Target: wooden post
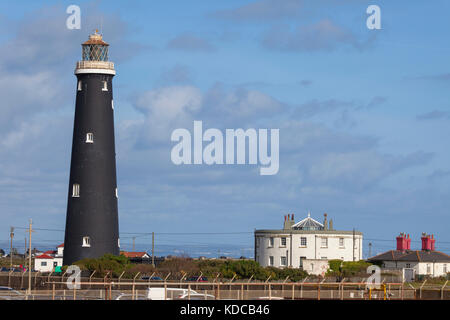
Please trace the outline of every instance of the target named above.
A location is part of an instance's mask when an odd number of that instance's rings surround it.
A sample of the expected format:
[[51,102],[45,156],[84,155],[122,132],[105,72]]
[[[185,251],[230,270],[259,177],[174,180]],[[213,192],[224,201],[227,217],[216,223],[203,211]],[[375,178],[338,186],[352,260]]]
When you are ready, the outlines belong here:
[[55,300],[55,283],[53,283],[52,290],[52,300]]
[[94,272],[90,275],[89,280],[89,284],[90,282],[89,287],[90,289],[91,287],[91,280],[93,276],[96,272],[96,270],[94,270]]
[[444,289],[446,286],[448,282],[448,279],[442,287],[441,290],[441,300],[445,299],[444,298]]
[[188,284],[188,300],[190,300],[191,286],[191,284]]
[[218,287],[217,294],[217,300],[220,300],[220,282],[218,282],[217,289]]
[[244,286],[245,285],[241,284],[241,300],[244,300]]
[[293,282],[292,287],[292,300],[296,299],[295,298],[295,285]]
[[422,299],[422,288],[425,284],[427,281],[427,279],[425,279],[425,280],[420,287],[419,292],[419,299]]

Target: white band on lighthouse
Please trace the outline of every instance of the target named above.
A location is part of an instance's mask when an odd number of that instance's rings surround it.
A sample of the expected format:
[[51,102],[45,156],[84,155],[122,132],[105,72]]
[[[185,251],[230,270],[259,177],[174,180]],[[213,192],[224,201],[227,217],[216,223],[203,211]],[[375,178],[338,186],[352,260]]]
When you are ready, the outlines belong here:
[[76,65],[75,74],[85,74],[89,73],[106,74],[115,75],[116,73],[114,68],[114,64],[113,62],[105,61],[78,61]]
[[106,74],[115,75],[116,73],[116,71],[115,70],[105,69],[76,69],[75,72],[75,74],[84,74],[91,73],[102,74]]

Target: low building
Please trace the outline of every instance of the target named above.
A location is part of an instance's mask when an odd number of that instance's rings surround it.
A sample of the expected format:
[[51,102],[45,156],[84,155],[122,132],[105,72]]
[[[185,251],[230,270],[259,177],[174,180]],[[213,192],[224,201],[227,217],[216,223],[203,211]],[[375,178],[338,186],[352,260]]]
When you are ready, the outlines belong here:
[[57,248],[57,250],[49,250],[43,253],[36,254],[34,261],[34,270],[41,272],[52,272],[59,271],[62,265],[63,261],[63,256],[64,244],[60,244]]
[[[255,240],[255,259],[261,266],[288,267],[307,269],[311,269],[311,263],[313,264],[314,271],[318,265],[308,261],[308,260],[321,260],[326,261],[334,259],[339,259],[345,261],[357,261],[362,259],[363,235],[360,231],[351,231],[335,230],[333,227],[333,220],[327,221],[327,215],[325,212],[323,223],[316,221],[308,213],[307,217],[296,223],[294,219],[294,214],[285,216],[283,229],[255,230],[254,234]],[[306,261],[310,264],[305,266]]]
[[396,239],[397,241],[397,246],[396,250],[390,250],[372,257],[367,260],[370,262],[380,264],[383,270],[401,270],[405,281],[411,281],[417,276],[426,276],[435,277],[446,276],[450,271],[450,256],[442,252],[435,250],[435,240],[434,236],[423,233],[421,238],[422,242],[422,250],[411,250],[411,239],[408,235],[401,233]]

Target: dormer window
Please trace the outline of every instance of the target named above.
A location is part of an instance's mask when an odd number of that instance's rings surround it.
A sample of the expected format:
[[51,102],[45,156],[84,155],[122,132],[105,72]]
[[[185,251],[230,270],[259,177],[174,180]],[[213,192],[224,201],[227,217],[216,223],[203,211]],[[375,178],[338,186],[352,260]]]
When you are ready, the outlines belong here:
[[108,81],[103,81],[103,86],[102,91],[108,91],[107,82]]
[[94,137],[93,133],[87,133],[86,136],[86,143],[93,143],[94,141]]
[[83,236],[82,247],[88,247],[92,246],[90,244],[90,237],[86,236],[84,238]]
[[77,90],[80,91],[82,91],[82,82],[80,79],[78,82],[78,86]]

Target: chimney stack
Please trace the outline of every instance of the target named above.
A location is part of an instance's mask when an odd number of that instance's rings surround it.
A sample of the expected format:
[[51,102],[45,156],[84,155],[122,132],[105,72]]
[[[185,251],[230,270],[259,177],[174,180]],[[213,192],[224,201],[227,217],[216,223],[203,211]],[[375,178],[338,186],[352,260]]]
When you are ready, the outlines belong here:
[[422,238],[421,236],[422,244],[422,250],[425,251],[430,251],[434,250],[434,241],[435,243],[434,235],[432,239],[431,236],[426,234],[427,233],[422,233]]
[[397,250],[400,251],[404,251],[408,250],[408,240],[405,234],[403,232],[396,238],[397,242]]
[[324,221],[323,226],[324,224],[324,230],[328,230],[327,214],[328,213],[324,213]]

